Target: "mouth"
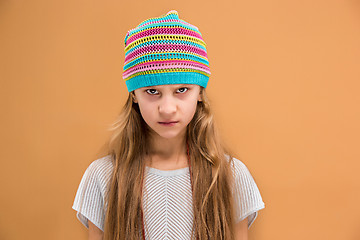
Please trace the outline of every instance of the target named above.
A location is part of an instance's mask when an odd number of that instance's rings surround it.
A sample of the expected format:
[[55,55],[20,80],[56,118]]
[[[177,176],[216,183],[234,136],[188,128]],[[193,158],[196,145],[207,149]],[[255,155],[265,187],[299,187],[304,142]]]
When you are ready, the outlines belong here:
[[171,122],[159,122],[159,124],[166,126],[172,126],[176,124],[177,123],[179,122],[177,121],[173,121]]

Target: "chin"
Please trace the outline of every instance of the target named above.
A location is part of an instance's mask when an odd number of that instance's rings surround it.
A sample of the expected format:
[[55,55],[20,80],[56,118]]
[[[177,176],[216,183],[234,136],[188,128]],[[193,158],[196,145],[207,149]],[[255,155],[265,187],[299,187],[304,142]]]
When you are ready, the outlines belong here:
[[184,129],[167,129],[169,130],[163,129],[158,129],[154,131],[161,137],[167,139],[172,139],[177,137],[182,134],[182,130],[186,130]]
[[159,136],[166,139],[171,139],[175,138],[179,136],[179,133],[177,132],[168,132],[166,133],[158,133]]

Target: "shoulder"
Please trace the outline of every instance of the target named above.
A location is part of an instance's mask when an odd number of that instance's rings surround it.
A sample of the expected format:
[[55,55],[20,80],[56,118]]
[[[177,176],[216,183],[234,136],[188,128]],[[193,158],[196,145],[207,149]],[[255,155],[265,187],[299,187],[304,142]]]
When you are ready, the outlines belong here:
[[240,159],[233,157],[230,162],[230,160],[229,156],[227,154],[227,160],[229,161],[234,179],[234,184],[239,188],[244,188],[249,190],[258,191],[258,188],[254,177],[244,162],[243,163]]
[[229,163],[230,163],[233,173],[235,177],[247,175],[251,174],[247,167],[240,159],[234,157],[233,156],[231,160],[229,156],[230,155],[226,155],[226,158]]
[[97,159],[91,162],[85,172],[84,177],[90,181],[94,182],[100,186],[103,187],[107,184],[110,179],[112,171],[113,171],[113,163],[112,159],[110,155],[105,156]]
[[90,163],[90,164],[85,171],[82,178],[78,189],[76,198],[75,202],[81,199],[87,199],[90,201],[94,201],[95,198],[99,203],[106,194],[111,178],[113,166],[112,160],[109,155],[104,157],[97,159]]
[[91,172],[95,175],[96,175],[100,176],[109,172],[113,169],[113,162],[111,156],[112,155],[106,155],[106,156],[99,158],[90,163],[89,167],[88,167],[87,171]]

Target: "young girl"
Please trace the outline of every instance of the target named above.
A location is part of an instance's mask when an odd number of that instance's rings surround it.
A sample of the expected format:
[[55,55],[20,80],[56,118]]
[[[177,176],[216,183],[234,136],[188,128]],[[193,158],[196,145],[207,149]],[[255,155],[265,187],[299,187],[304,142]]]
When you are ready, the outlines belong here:
[[125,38],[125,59],[123,76],[129,93],[128,99],[112,129],[113,133],[106,145],[107,149],[106,154],[92,162],[84,173],[72,208],[77,211],[77,217],[89,230],[89,238],[110,240],[119,239],[227,239],[247,239],[247,231],[257,216],[259,210],[265,207],[258,188],[248,169],[220,140],[205,91],[210,75],[209,63],[207,57],[206,45],[198,28],[179,18],[177,11],[173,10],[162,16],[145,20],[135,28],[128,31]]

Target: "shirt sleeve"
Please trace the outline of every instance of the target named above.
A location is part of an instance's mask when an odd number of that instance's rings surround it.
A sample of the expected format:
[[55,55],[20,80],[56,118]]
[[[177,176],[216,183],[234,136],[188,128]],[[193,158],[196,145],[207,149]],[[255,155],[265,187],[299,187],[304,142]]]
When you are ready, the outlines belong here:
[[254,179],[245,164],[239,160],[233,157],[234,171],[234,188],[233,192],[234,196],[235,212],[235,222],[237,223],[247,217],[248,219],[248,230],[252,224],[258,216],[258,211],[265,208],[265,204],[262,199],[260,192]]
[[77,212],[76,216],[87,229],[89,226],[88,222],[89,220],[100,229],[104,232],[104,228],[105,212],[106,206],[104,206],[104,192],[106,188],[106,182],[108,179],[103,175],[106,173],[105,168],[106,170],[105,158],[93,161],[88,167],[83,175],[74,200],[72,208]]

